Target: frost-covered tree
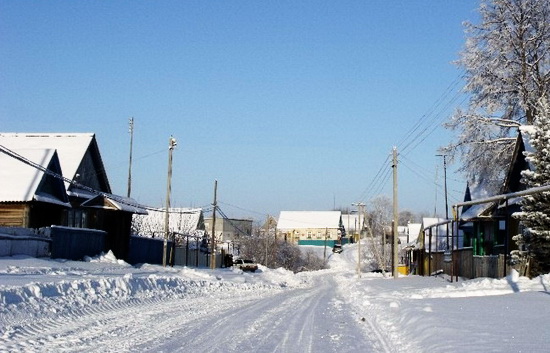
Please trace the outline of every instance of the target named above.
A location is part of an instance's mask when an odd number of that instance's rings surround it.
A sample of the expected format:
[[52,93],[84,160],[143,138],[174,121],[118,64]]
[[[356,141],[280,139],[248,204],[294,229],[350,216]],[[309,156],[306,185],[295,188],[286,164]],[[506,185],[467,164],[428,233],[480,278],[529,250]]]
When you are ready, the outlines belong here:
[[326,267],[324,260],[311,251],[302,251],[298,245],[280,240],[275,240],[274,237],[263,237],[249,237],[240,239],[240,256],[265,265],[267,256],[267,266],[270,268],[277,268],[281,267],[295,272],[304,271],[312,271],[322,269]]
[[[532,277],[550,272],[550,192],[542,192],[526,196],[522,201],[521,212],[515,214],[525,228],[522,234],[515,236],[517,242],[525,247],[524,253],[518,251],[513,254],[516,258],[524,256],[530,259],[530,273]],[[522,171],[522,182],[529,188],[550,185],[550,106],[547,99],[542,99],[533,127],[529,132],[531,144],[534,150],[523,152],[532,169]]]
[[384,233],[384,228],[391,227],[392,223],[393,215],[393,205],[391,200],[386,196],[376,196],[370,203],[367,207],[367,211],[366,220],[368,224],[372,230],[373,234],[377,237],[381,237]]
[[457,140],[443,149],[452,157],[460,157],[462,164],[462,171],[466,173],[469,179],[477,182],[481,181],[490,188],[489,192],[497,192],[512,151],[518,126],[525,124],[532,124],[537,112],[537,100],[550,92],[550,0],[482,0],[479,10],[481,19],[481,24],[465,23],[467,40],[457,64],[465,70],[466,85],[463,90],[471,97],[468,106],[465,110],[458,110],[446,125],[458,133]]

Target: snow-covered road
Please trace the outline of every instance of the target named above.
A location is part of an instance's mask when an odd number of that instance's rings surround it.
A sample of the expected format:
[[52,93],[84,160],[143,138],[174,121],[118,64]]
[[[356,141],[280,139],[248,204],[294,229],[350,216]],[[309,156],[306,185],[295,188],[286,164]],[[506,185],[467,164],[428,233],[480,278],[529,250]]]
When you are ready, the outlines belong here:
[[[239,298],[219,312],[194,319],[191,325],[180,324],[167,338],[148,343],[138,349],[153,351],[210,352],[350,352],[360,348],[364,352],[371,351],[371,343],[357,325],[357,318],[353,317],[347,307],[337,298],[334,283],[328,275],[318,277],[312,287],[283,291],[276,294],[251,300],[244,297]],[[172,319],[178,322],[177,316]]]
[[268,269],[262,266],[255,274],[229,269],[208,269],[174,268],[150,265],[132,266],[107,256],[83,262],[19,257],[0,258],[0,352],[298,352],[469,352],[486,351],[515,352],[519,351],[546,352],[548,332],[550,274],[530,279],[513,275],[503,279],[480,279],[450,283],[447,278],[409,276],[395,280],[376,274],[363,273],[359,278],[354,270],[356,254],[352,246],[346,246],[345,253],[328,257],[331,269],[297,274],[281,269]]
[[33,319],[21,313],[22,320],[5,331],[0,338],[0,350],[34,352],[90,351],[179,352],[349,352],[359,349],[364,352],[384,350],[385,346],[375,334],[370,339],[358,325],[362,322],[338,296],[335,283],[330,272],[315,276],[311,284],[303,288],[284,290],[264,290],[242,291],[237,296],[234,289],[230,291],[218,290],[191,296],[187,295],[175,299],[157,298],[118,300],[103,300],[98,303],[92,303],[76,310],[64,310]]
[[67,351],[134,352],[318,352],[387,351],[387,345],[378,334],[367,335],[364,326],[368,323],[354,312],[339,293],[333,270],[296,275],[281,269],[252,275],[240,271],[222,270],[213,273],[208,270],[175,269],[146,265],[136,268],[124,264],[117,266],[104,260],[97,262],[59,262],[42,259],[15,258],[7,261],[1,274],[6,285],[0,293],[0,352],[58,352]]

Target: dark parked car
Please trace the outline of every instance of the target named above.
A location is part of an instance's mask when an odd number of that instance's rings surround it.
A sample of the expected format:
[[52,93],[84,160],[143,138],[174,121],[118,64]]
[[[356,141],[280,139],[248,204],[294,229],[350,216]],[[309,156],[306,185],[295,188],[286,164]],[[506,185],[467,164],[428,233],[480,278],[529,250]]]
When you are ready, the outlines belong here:
[[344,250],[343,249],[341,244],[335,244],[332,249],[332,252],[335,253],[340,253]]

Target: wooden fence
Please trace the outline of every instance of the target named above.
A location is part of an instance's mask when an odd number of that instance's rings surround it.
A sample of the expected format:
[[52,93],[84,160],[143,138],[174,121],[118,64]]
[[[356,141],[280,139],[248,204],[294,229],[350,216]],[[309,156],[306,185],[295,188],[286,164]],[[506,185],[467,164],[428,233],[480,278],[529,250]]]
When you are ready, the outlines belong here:
[[481,277],[497,278],[501,278],[510,273],[510,266],[506,266],[506,273],[505,270],[505,259],[504,255],[474,256],[472,248],[465,248],[453,251],[453,262],[445,262],[445,253],[441,251],[429,253],[424,253],[421,251],[418,257],[419,264],[417,274],[427,276],[437,273],[443,273],[469,279]]

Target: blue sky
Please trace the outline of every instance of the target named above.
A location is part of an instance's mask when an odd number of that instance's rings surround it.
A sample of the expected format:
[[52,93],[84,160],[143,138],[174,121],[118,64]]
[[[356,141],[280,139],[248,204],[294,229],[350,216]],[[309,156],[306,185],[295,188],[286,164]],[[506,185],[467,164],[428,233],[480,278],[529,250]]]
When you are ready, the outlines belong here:
[[[478,0],[412,1],[0,1],[0,130],[7,132],[95,132],[114,194],[126,195],[129,147],[128,118],[135,117],[132,197],[149,206],[163,206],[166,192],[168,138],[173,135],[179,143],[174,153],[172,205],[201,207],[212,203],[214,179],[218,179],[218,197],[222,210],[230,216],[258,218],[284,210],[328,210],[360,201],[366,202],[380,194],[392,196],[389,156],[394,145],[399,149],[399,207],[417,212],[444,214],[443,189],[434,183],[443,184],[442,158],[436,156],[438,147],[448,143],[453,135],[439,125],[466,99],[459,92],[463,84],[460,70],[452,64],[465,42],[462,20],[477,21]],[[461,201],[464,185],[451,166],[448,171],[449,203]]]

